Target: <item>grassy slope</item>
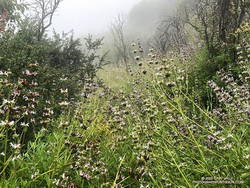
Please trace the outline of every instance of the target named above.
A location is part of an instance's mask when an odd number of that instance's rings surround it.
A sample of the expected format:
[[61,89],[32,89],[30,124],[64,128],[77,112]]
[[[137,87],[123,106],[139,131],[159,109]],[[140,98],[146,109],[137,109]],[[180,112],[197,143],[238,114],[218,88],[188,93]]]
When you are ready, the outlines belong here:
[[98,71],[97,76],[104,81],[104,82],[107,86],[112,88],[115,89],[121,88],[126,86],[131,78],[129,74],[125,71],[125,69],[109,66],[107,66],[102,69]]
[[[140,74],[133,78],[133,84],[126,84],[130,79],[124,71],[116,68],[107,68],[98,73],[99,77],[103,78],[106,84],[114,89],[125,87],[123,91],[107,93],[101,97],[97,95],[89,99],[84,99],[83,103],[78,106],[75,114],[65,115],[54,124],[54,132],[49,134],[41,132],[37,137],[37,141],[31,144],[27,153],[19,160],[13,163],[14,169],[10,176],[5,174],[7,180],[1,181],[0,187],[66,187],[72,185],[79,187],[183,187],[194,187],[198,184],[193,181],[214,177],[220,180],[230,178],[234,181],[244,181],[243,185],[232,185],[233,188],[239,186],[246,187],[250,184],[249,179],[249,157],[250,152],[249,137],[249,122],[245,114],[240,115],[231,111],[229,117],[226,121],[221,121],[194,102],[193,97],[185,94],[184,83],[176,81],[174,86],[171,81],[178,80],[178,71],[172,71],[171,76],[166,78],[170,70],[175,70],[170,66],[162,71],[162,75]],[[226,187],[225,183],[213,185],[217,187]],[[241,117],[244,121],[236,121]],[[199,187],[209,187],[204,184]],[[156,68],[162,66],[156,64]]]

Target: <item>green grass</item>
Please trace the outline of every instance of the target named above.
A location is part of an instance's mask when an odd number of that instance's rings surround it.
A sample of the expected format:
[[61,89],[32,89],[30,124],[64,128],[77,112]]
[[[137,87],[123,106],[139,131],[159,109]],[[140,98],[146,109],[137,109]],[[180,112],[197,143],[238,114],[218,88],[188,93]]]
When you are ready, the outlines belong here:
[[[147,66],[147,74],[138,73],[132,78],[122,69],[107,67],[98,74],[113,91],[106,93],[102,96],[94,95],[90,98],[82,100],[75,108],[74,113],[65,114],[53,123],[53,132],[40,132],[37,136],[35,141],[29,144],[27,152],[15,161],[11,162],[8,169],[0,181],[0,187],[67,187],[71,186],[78,187],[135,187],[157,187],[161,188],[170,187],[248,187],[250,183],[249,158],[250,154],[249,131],[250,123],[247,114],[240,113],[239,107],[223,104],[224,113],[222,118],[202,107],[196,99],[196,93],[190,94],[186,91],[187,81],[179,78],[183,71],[175,70],[176,62],[167,62],[167,68],[157,72],[155,68],[164,67],[166,62],[161,62],[160,65]],[[215,181],[211,184],[198,184],[197,181]],[[232,180],[231,184],[227,184],[228,179]],[[171,71],[169,76],[164,76]]]
[[102,79],[107,86],[111,88],[118,89],[123,88],[121,87],[126,87],[126,86],[131,78],[131,76],[126,72],[124,68],[119,68],[111,66],[105,66],[103,69],[99,70],[97,74],[98,78]]

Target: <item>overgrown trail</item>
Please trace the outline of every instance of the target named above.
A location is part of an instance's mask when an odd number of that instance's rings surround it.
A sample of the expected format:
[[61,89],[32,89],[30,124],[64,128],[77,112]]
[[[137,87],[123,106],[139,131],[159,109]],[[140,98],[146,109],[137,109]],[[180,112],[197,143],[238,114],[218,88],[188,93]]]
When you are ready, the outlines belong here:
[[[36,136],[36,140],[29,145],[27,153],[14,163],[15,172],[6,181],[2,181],[2,186],[14,184],[29,187],[38,187],[43,185],[65,187],[182,187],[194,187],[199,184],[212,182],[218,187],[223,187],[227,184],[237,185],[249,185],[249,128],[249,122],[248,115],[232,105],[226,105],[224,114],[217,109],[213,112],[207,110],[198,103],[196,94],[190,95],[186,89],[185,70],[176,66],[176,62],[153,58],[154,64],[144,65],[130,76],[131,80],[120,89],[111,89],[102,85],[98,86],[94,84],[92,88],[95,92],[76,106],[74,113],[66,113],[53,123],[53,132],[42,131]],[[22,182],[16,182],[16,177],[20,178]]]
[[[122,188],[211,187],[250,187],[250,181],[250,45],[250,2],[246,0],[184,0],[180,1],[172,0],[142,0],[131,12],[127,24],[125,17],[120,16],[113,22],[110,32],[104,32],[105,38],[94,38],[90,34],[82,40],[74,38],[73,33],[48,35],[47,31],[51,25],[54,16],[63,0],[28,0],[29,4],[20,0],[0,0],[0,188],[39,188],[43,187],[76,188]],[[162,19],[156,17],[164,12]],[[154,25],[155,20],[160,25]],[[98,6],[106,12],[104,7]],[[85,27],[90,30],[90,25]],[[86,20],[90,23],[90,17]]]

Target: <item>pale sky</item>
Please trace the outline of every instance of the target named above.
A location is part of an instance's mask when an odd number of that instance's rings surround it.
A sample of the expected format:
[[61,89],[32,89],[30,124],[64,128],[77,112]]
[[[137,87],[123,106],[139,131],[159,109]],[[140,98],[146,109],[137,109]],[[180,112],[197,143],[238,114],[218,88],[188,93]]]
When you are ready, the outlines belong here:
[[53,20],[53,27],[58,33],[63,31],[68,32],[73,29],[76,36],[78,36],[89,33],[99,34],[107,30],[110,24],[114,18],[119,14],[124,14],[124,15],[128,14],[132,7],[141,0],[64,0],[61,4]]

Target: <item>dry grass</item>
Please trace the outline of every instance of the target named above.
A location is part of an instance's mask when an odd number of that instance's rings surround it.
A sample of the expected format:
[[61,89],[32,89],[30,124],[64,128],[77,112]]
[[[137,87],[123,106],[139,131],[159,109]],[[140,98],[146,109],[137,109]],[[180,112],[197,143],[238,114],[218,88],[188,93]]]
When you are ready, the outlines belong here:
[[131,76],[124,70],[126,69],[109,66],[106,66],[97,73],[98,78],[102,79],[106,85],[114,89],[119,89],[126,86],[129,81],[131,78]]

